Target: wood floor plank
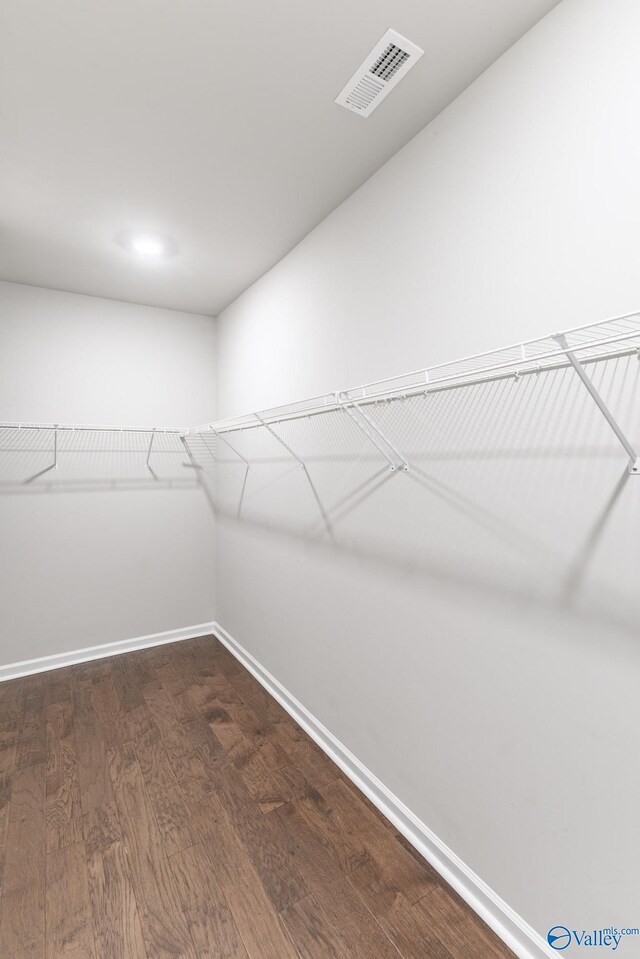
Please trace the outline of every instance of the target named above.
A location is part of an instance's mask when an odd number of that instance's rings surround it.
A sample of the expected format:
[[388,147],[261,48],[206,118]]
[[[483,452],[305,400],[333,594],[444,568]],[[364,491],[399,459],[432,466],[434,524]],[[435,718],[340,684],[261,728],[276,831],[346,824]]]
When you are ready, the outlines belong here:
[[306,822],[307,828],[315,832],[338,864],[346,876],[369,860],[370,854],[360,832],[354,829],[351,817],[345,817],[327,801],[318,790],[311,788],[295,803]]
[[209,636],[202,639],[195,639],[186,643],[179,644],[176,648],[176,653],[182,662],[194,676],[203,679],[219,670],[216,663],[217,641]]
[[217,797],[213,796],[194,807],[193,828],[208,856],[209,867],[218,884],[224,889],[227,902],[251,959],[296,959],[297,953],[245,850],[230,824],[223,807]]
[[122,838],[115,802],[86,813],[83,822],[87,859],[88,883],[91,897],[96,953],[97,959],[148,959],[142,931],[137,904],[130,875],[129,861]]
[[217,665],[219,670],[226,676],[232,680],[234,676],[243,675],[246,671],[236,658],[232,655],[221,642],[213,638],[214,642],[207,647],[208,654],[213,656]]
[[386,877],[384,867],[380,866],[372,859],[350,874],[350,880],[365,904],[388,936],[405,959],[453,959],[430,925],[421,920],[421,915],[411,906],[400,892]]
[[140,913],[140,919],[147,952],[154,959],[196,959],[196,953],[186,922],[150,799],[147,794],[145,782],[133,749],[116,748],[109,751],[110,771],[122,834],[128,854],[133,886]]
[[14,732],[17,732],[18,725],[18,721],[22,714],[22,706],[24,695],[24,684],[22,679],[17,679],[0,683],[0,726],[5,727],[12,725]]
[[181,662],[173,652],[169,650],[167,661],[154,666],[154,671],[155,675],[161,684],[169,693],[173,697],[178,696],[184,692],[191,678],[185,671]]
[[223,748],[226,761],[232,763],[243,763],[255,753],[256,749],[232,720],[230,716],[222,706],[212,707],[208,706],[205,717],[211,729]]
[[322,836],[309,824],[303,815],[298,802],[291,802],[276,809],[268,818],[276,817],[283,827],[283,840],[286,844],[308,886],[312,889],[318,884],[329,885],[341,879],[342,873],[336,857],[331,854]]
[[202,845],[198,843],[172,857],[170,865],[176,881],[176,886],[199,959],[250,959],[226,900],[224,887],[213,877],[208,856]]
[[420,921],[429,929],[432,936],[442,942],[454,959],[515,959],[512,952],[508,949],[469,907],[464,904],[454,892],[442,884],[436,886],[412,908]]
[[207,678],[206,682],[212,694],[211,704],[214,708],[214,717],[216,705],[224,711],[221,716],[225,717],[224,721],[232,723],[255,749],[263,752],[265,760],[272,769],[291,764],[291,758],[275,740],[272,734],[272,723],[263,709],[254,709],[251,703],[246,701],[238,691],[222,673],[217,673]]
[[218,703],[225,707],[234,704],[240,706],[245,705],[245,700],[235,687],[223,673],[217,671],[207,676],[205,681],[212,691]]
[[278,912],[307,895],[309,890],[297,868],[294,858],[286,844],[278,821],[270,817],[265,817],[252,801],[244,783],[233,766],[224,768],[217,780],[216,793],[225,814],[244,847],[271,901]]
[[83,814],[113,800],[113,794],[107,766],[107,757],[102,726],[93,703],[93,687],[90,679],[83,679],[72,685],[72,702],[74,714],[74,728],[81,801]]
[[239,694],[242,700],[252,707],[256,713],[269,723],[286,722],[292,722],[291,718],[284,708],[272,697],[265,690],[251,675],[248,671],[235,672],[228,681]]
[[161,737],[170,764],[177,779],[181,784],[188,802],[199,802],[214,790],[211,776],[197,752],[186,730],[180,720],[173,698],[162,685],[155,687],[145,687],[144,696],[152,717]]
[[87,875],[87,860],[84,842],[80,842],[48,854],[47,859],[46,898],[46,959],[96,959],[92,914]]
[[114,684],[124,711],[129,729],[129,739],[135,739],[139,738],[155,728],[143,694],[143,687],[145,682],[154,679],[141,667],[140,663],[129,662],[130,655],[113,657],[110,661]]
[[385,871],[391,881],[412,906],[432,889],[432,871],[430,867],[417,861],[396,838],[389,824],[380,821],[366,805],[363,798],[342,781],[336,781],[321,788],[320,793],[340,817],[345,827],[361,840],[371,857],[377,861],[385,864]]
[[264,743],[268,734],[268,726],[250,706],[241,702],[228,702],[223,704],[231,719],[253,746],[258,747]]
[[335,930],[345,953],[351,959],[370,959],[374,956],[378,959],[399,959],[400,954],[374,917],[366,907],[349,880],[342,877],[330,886],[318,886],[314,894],[320,908],[330,924]]
[[210,722],[210,716],[216,716],[222,707],[214,688],[206,682],[206,678],[202,678],[194,675],[185,692],[186,696],[191,703],[196,715],[203,717],[205,721]]
[[[265,767],[267,772],[285,768],[293,765],[292,759],[278,742],[272,742],[268,737],[252,754],[243,761],[236,762],[236,766],[248,777],[253,778],[257,775],[261,775]],[[259,768],[254,773],[252,768],[255,760]]]
[[[13,769],[13,760],[15,757],[15,750],[17,735],[17,722],[16,720],[0,723],[0,776],[6,775],[10,768]],[[12,751],[13,758],[9,764],[7,764],[5,754],[8,750]]]
[[159,733],[154,729],[135,741],[134,746],[140,769],[146,785],[146,791],[151,801],[164,847],[169,856],[188,847],[192,842],[188,826],[189,814],[189,805],[181,783],[175,777]]
[[148,648],[141,650],[138,654],[143,661],[145,666],[155,676],[157,669],[169,663],[169,648],[170,644],[162,644],[157,646]]
[[16,766],[18,770],[26,767],[46,763],[46,723],[41,675],[25,679],[25,691],[21,720],[20,718],[16,745]]
[[281,769],[268,770],[265,766],[263,776],[255,775],[248,777],[243,769],[243,777],[251,795],[263,813],[267,813],[285,804],[301,797],[310,789],[309,784],[300,770],[294,766],[288,766]]
[[302,772],[309,783],[317,789],[338,779],[344,778],[341,771],[300,728],[291,722],[276,723],[272,728],[274,738],[291,758],[291,762]]
[[208,723],[200,716],[196,716],[193,720],[183,723],[184,728],[187,735],[209,776],[213,774],[217,766],[225,762],[225,755],[224,750]]
[[43,700],[45,708],[64,701],[69,701],[71,697],[71,681],[70,670],[66,668],[48,671],[43,679]]
[[46,791],[46,840],[47,852],[53,852],[82,841],[82,834],[80,792],[71,700],[63,700],[48,707],[46,711],[47,736]]
[[10,803],[12,791],[14,770],[15,766],[17,725],[17,721],[9,721],[0,725],[0,895],[1,897],[4,874],[4,869],[10,810]]
[[251,708],[242,702],[238,694],[220,673],[205,681],[199,689],[194,690],[194,696],[199,703],[201,713],[206,719],[226,752],[226,758],[240,769],[248,784],[259,782],[272,770],[277,770],[291,765],[291,759],[280,744],[271,740],[269,724],[264,722]]
[[83,836],[89,860],[93,854],[102,854],[112,846],[122,842],[122,833],[115,800],[94,809],[83,815]]
[[106,746],[119,746],[128,741],[131,735],[129,723],[118,693],[114,679],[113,670],[109,661],[105,661],[103,670],[99,676],[92,676],[92,701],[100,723],[104,741]]
[[140,679],[139,670],[135,668],[132,658],[128,655],[112,657],[109,661],[113,677],[123,709],[128,713],[139,705],[143,705],[142,685]]
[[180,722],[186,724],[198,719],[204,720],[200,712],[192,699],[188,693],[188,688],[191,684],[191,677],[188,678],[185,676],[181,684],[182,688],[173,693],[174,705]]
[[288,907],[282,914],[283,921],[292,939],[301,959],[350,959],[334,928],[323,912],[313,895],[306,898]]
[[141,690],[143,686],[154,681],[153,673],[148,662],[148,650],[143,649],[129,653],[124,660],[119,656],[115,656],[110,659],[111,668],[114,672],[117,670],[128,675],[137,688]]
[[5,862],[5,874],[0,905],[0,955],[5,959],[45,959],[45,833],[45,765],[41,763],[16,770],[13,783],[8,825]]
[[0,787],[0,898],[1,900],[5,871],[5,862],[9,820],[10,810],[10,784],[6,783]]

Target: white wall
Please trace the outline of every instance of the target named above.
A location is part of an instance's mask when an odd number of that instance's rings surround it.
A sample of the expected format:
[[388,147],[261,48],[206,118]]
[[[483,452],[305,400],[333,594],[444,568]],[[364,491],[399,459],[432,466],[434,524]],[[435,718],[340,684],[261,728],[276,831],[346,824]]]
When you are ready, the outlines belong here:
[[[60,454],[60,473],[47,475],[23,488],[0,489],[0,665],[212,621],[214,601],[214,527],[206,499],[200,489],[184,487],[194,476],[179,465],[183,456],[160,454],[154,460],[161,478],[156,485],[144,471],[145,454],[133,451],[126,454]],[[0,288],[0,421],[180,427],[211,419],[215,406],[215,324],[211,318],[2,282]],[[18,478],[30,461],[3,453],[3,479],[12,468]],[[38,492],[38,488],[53,477],[64,485],[62,491]],[[182,470],[182,482],[171,488],[165,478]]]
[[[229,518],[218,524],[218,620],[542,936],[555,922],[585,926],[637,924],[637,798],[640,793],[637,732],[640,483],[622,480],[625,458],[571,375],[558,374],[426,408],[436,414],[390,425],[446,495],[440,498],[400,475],[335,528],[336,545],[299,535],[314,508],[301,474],[272,475],[267,491],[287,488],[271,511],[263,491],[249,489],[243,523]],[[218,413],[228,416],[351,385],[639,308],[640,130],[638,123],[640,7],[634,0],[565,0],[455,102],[218,319]],[[638,364],[634,358],[592,371],[626,427],[639,443]],[[338,493],[317,455],[320,495]],[[289,435],[312,450],[311,432]]]

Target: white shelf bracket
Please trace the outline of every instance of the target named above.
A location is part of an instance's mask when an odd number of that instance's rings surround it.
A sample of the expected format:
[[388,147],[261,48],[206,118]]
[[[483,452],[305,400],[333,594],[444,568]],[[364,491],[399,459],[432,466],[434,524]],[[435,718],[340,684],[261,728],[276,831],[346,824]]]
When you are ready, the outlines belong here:
[[304,462],[272,428],[258,413],[254,413],[255,417],[260,423],[275,439],[298,463],[302,469],[306,471],[306,466]]
[[250,467],[250,463],[223,435],[216,431],[213,427],[209,427],[209,430],[223,443],[244,463],[245,470],[237,510],[237,518],[240,518],[241,514],[245,491]]
[[640,463],[638,454],[622,430],[582,365],[571,349],[564,334],[555,334],[553,338],[557,341],[572,366],[629,457],[629,463],[628,470],[631,475],[640,475]]
[[336,401],[347,413],[358,428],[378,450],[385,458],[389,464],[391,471],[395,471],[399,468],[406,472],[409,468],[407,461],[392,443],[356,401],[351,400],[344,392],[336,393]]
[[304,472],[318,506],[328,532],[331,537],[333,536],[332,528],[327,514],[305,463],[271,427],[258,413],[253,413],[255,417],[260,423],[274,438],[293,458],[300,466]]
[[152,431],[147,453],[145,467],[147,470],[151,470],[150,463],[150,458],[152,450],[155,437],[155,427]]
[[248,461],[226,438],[212,427],[209,427],[209,431],[213,433],[217,438],[219,440],[227,446],[238,458],[242,460],[248,470],[250,464]]
[[53,441],[54,439],[53,452],[53,460],[52,464],[44,468],[44,469],[33,475],[24,481],[24,485],[28,485],[40,477],[53,470],[57,470],[57,457],[58,435],[58,428],[57,424],[54,428],[54,434]]
[[179,438],[188,456],[191,468],[194,470],[198,484],[204,493],[209,503],[211,509],[215,516],[217,512],[216,503],[207,483],[202,479],[202,467],[196,461],[192,453],[187,440],[186,435],[180,435]]
[[145,469],[149,471],[154,481],[158,482],[158,476],[152,468],[150,464],[150,459],[153,447],[155,437],[156,433],[156,429],[154,427],[151,432],[151,436],[146,458]]

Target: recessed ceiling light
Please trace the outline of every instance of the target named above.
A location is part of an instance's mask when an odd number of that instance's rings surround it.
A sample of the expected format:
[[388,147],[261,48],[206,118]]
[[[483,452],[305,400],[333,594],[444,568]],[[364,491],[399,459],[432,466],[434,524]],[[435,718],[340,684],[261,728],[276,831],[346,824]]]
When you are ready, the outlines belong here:
[[163,254],[164,250],[164,244],[159,238],[147,235],[140,235],[133,238],[132,243],[132,247],[135,252],[141,255],[148,256],[159,256]]
[[175,247],[173,243],[166,238],[156,234],[143,232],[129,231],[122,234],[117,238],[120,245],[129,252],[141,257],[152,259],[168,256],[175,252]]

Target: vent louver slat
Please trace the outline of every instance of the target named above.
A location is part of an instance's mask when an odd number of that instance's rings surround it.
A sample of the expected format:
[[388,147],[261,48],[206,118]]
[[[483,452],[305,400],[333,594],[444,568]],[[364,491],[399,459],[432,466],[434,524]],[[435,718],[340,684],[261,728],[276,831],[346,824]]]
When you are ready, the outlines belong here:
[[362,108],[366,108],[378,94],[382,89],[382,85],[370,82],[364,77],[348,96],[348,100],[351,104]]
[[419,60],[424,51],[393,30],[388,30],[378,43],[335,100],[336,103],[364,117],[368,117],[390,91]]
[[410,56],[408,52],[393,44],[389,44],[384,52],[370,69],[370,72],[377,75],[386,80],[388,80]]

